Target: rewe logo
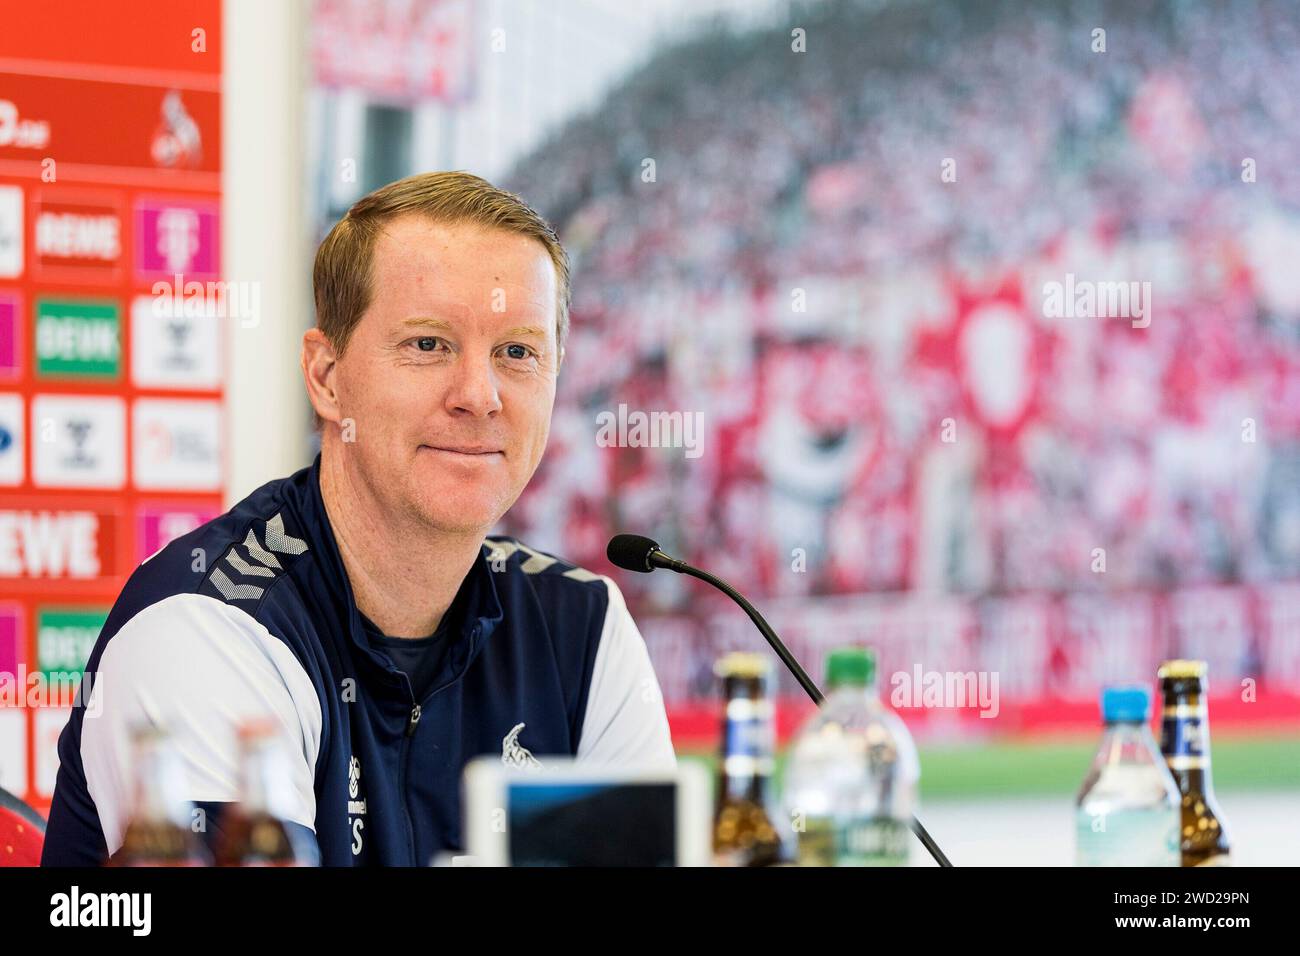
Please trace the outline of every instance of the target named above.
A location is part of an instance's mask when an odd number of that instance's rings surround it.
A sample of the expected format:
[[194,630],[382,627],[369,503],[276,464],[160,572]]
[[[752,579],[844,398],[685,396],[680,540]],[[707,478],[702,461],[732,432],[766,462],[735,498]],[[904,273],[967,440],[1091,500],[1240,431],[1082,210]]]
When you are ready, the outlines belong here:
[[102,260],[108,262],[116,261],[121,254],[120,233],[120,221],[115,214],[96,214],[41,212],[36,221],[35,244],[38,255],[49,258]]
[[56,927],[131,927],[135,936],[148,936],[151,931],[151,893],[81,893],[78,886],[72,885],[70,893],[56,893],[51,898],[50,925]]
[[57,578],[87,579],[98,577],[103,569],[99,550],[100,515],[87,511],[50,512],[46,511],[0,511],[0,577]]

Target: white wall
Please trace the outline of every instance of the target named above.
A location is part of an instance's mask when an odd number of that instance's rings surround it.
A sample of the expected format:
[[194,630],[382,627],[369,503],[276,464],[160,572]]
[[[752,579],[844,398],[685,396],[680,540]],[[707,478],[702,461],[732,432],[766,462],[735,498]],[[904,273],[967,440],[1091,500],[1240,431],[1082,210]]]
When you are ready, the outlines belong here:
[[311,313],[310,280],[311,244],[306,222],[306,165],[303,145],[306,23],[306,0],[224,0],[222,261],[225,280],[252,283],[260,296],[260,322],[250,329],[237,321],[226,321],[228,383],[226,389],[227,501],[232,504],[266,481],[285,476],[307,463],[308,407],[298,363],[301,333]]

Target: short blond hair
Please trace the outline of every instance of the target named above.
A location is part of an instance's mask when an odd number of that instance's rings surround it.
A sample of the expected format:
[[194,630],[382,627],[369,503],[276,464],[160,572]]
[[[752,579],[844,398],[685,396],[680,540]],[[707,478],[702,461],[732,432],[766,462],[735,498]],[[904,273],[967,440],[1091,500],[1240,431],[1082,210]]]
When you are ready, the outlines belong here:
[[471,223],[533,238],[543,245],[553,261],[557,279],[557,346],[562,349],[568,332],[570,292],[568,255],[551,225],[519,196],[496,187],[481,177],[462,171],[443,171],[418,174],[383,186],[358,200],[327,234],[317,251],[312,272],[317,325],[329,340],[338,354],[342,355],[352,334],[371,302],[373,253],[382,226],[399,216],[412,212],[444,225]]

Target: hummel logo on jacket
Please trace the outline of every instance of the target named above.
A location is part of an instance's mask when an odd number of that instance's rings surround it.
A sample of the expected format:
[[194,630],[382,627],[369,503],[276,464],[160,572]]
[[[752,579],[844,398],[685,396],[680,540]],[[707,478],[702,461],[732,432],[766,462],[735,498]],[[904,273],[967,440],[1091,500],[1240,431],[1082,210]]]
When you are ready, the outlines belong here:
[[291,759],[296,823],[314,831],[323,865],[427,865],[439,850],[461,851],[461,769],[472,757],[491,753],[516,764],[545,766],[547,754],[599,762],[673,766],[675,759],[658,685],[642,639],[614,582],[504,538],[488,538],[453,603],[448,646],[427,693],[418,700],[407,676],[369,637],[351,592],[319,492],[319,456],[313,466],[262,487],[224,515],[172,543],[136,569],[119,596],[91,653],[86,670],[95,677],[88,702],[74,709],[59,741],[60,765],[42,861],[46,865],[98,865],[119,848],[132,808],[130,733],[140,722],[160,723],[172,734],[186,766],[190,798],[202,807],[237,799],[236,727],[245,719],[272,715]]

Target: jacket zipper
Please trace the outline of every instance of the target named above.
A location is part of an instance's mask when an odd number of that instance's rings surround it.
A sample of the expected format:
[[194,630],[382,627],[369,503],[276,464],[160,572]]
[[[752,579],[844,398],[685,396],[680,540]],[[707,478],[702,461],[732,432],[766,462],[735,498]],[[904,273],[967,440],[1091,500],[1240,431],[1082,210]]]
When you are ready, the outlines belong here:
[[[417,862],[412,819],[410,813],[406,782],[408,757],[410,742],[416,733],[422,714],[422,706],[414,697],[409,678],[404,676],[411,702],[411,706],[402,740],[399,756],[399,778],[398,783],[401,803],[408,841],[408,851],[412,866],[421,865]],[[456,681],[452,680],[441,686],[428,696],[428,701]]]
[[[408,841],[409,858],[412,866],[417,866],[413,826],[410,813],[406,783],[408,754],[411,740],[415,734],[422,715],[422,706],[415,698],[409,676],[403,673],[402,677],[411,701],[411,706],[402,740],[399,758],[399,792]],[[458,675],[453,677],[426,696],[426,702],[431,700],[440,693],[458,681]],[[473,632],[477,636],[478,628]]]
[[415,700],[409,677],[404,674],[403,676],[411,701],[411,707],[402,740],[399,756],[399,771],[398,786],[406,831],[410,866],[417,866],[412,818],[410,814],[406,782],[408,755],[411,740],[415,734],[422,712],[420,704]]

